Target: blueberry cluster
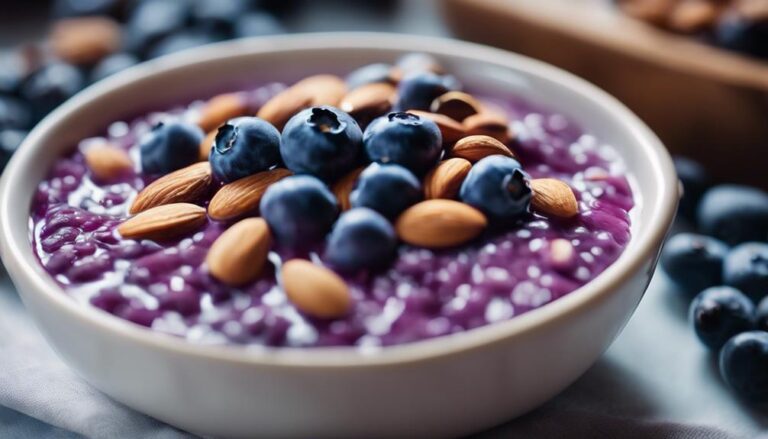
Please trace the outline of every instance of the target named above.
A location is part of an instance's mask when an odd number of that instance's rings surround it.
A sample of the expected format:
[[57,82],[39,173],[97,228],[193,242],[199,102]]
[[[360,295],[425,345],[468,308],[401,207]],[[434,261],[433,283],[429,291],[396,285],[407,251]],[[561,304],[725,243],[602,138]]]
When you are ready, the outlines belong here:
[[741,396],[760,401],[768,400],[768,194],[756,188],[727,184],[707,188],[709,179],[701,166],[687,159],[677,158],[675,164],[686,191],[680,206],[680,215],[696,226],[701,233],[679,233],[668,240],[661,257],[661,263],[669,278],[685,292],[696,295],[691,304],[689,313],[695,333],[703,344],[719,354],[720,368],[723,377]]

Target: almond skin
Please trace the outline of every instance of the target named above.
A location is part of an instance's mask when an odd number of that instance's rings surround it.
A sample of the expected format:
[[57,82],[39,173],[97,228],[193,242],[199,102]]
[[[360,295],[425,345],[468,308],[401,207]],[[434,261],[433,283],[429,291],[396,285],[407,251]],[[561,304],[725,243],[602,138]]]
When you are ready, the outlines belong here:
[[206,132],[211,132],[228,121],[229,119],[248,114],[249,110],[247,103],[243,95],[239,93],[227,93],[215,96],[208,101],[203,108],[197,123]]
[[461,123],[445,115],[417,110],[409,110],[408,112],[423,118],[429,119],[436,123],[442,135],[443,144],[449,145],[454,143],[466,135],[465,129]]
[[345,82],[337,76],[324,74],[311,76],[304,79],[276,95],[264,104],[258,112],[257,116],[268,121],[280,130],[291,117],[303,109],[312,106],[328,105],[337,106],[346,94],[347,90]]
[[155,207],[142,212],[135,216],[123,222],[117,229],[121,236],[128,239],[146,239],[161,240],[175,237],[189,233],[201,227],[206,221],[206,210],[199,206],[187,203],[174,203]]
[[347,87],[345,81],[338,76],[326,74],[320,74],[305,78],[295,84],[292,88],[300,90],[311,96],[311,106],[318,106],[323,105],[338,106],[342,99],[347,93]]
[[157,206],[175,203],[193,202],[203,197],[209,190],[212,183],[212,174],[210,164],[206,162],[199,162],[166,175],[151,183],[140,192],[134,201],[130,209],[130,214],[135,214]]
[[446,199],[453,199],[457,197],[460,187],[470,170],[472,166],[468,160],[461,158],[451,158],[441,162],[427,174],[424,180],[425,195],[427,199],[435,199],[439,198]]
[[487,219],[480,211],[466,204],[451,200],[439,199],[433,199],[418,203],[405,210],[396,221],[395,228],[400,239],[409,244],[416,246],[436,249],[452,247],[463,244],[477,237],[487,227]]
[[213,147],[217,133],[218,133],[218,129],[215,129],[206,134],[206,135],[201,142],[199,148],[199,161],[208,161],[209,159],[210,152]]
[[50,37],[50,45],[57,57],[74,64],[92,64],[106,56],[111,54],[120,49],[121,41],[121,29],[115,21],[104,17],[82,17],[80,18],[70,18],[59,20],[54,25]]
[[445,115],[456,121],[460,122],[472,115],[479,113],[482,105],[472,96],[466,93],[458,91],[450,91],[440,96],[433,101],[430,108],[431,112]]
[[472,135],[461,139],[454,145],[450,152],[451,156],[462,158],[474,163],[490,155],[502,155],[514,158],[515,156],[507,146],[492,137],[481,135]]
[[564,182],[556,179],[546,178],[541,179],[532,179],[530,183],[532,191],[532,196],[531,203],[534,210],[545,215],[563,218],[571,218],[579,213],[578,203],[571,187]]
[[387,83],[373,83],[360,86],[349,92],[341,101],[339,105],[340,109],[348,113],[357,120],[363,119],[369,121],[390,111],[397,96],[397,91],[394,85]]
[[266,262],[272,239],[269,228],[265,220],[261,218],[247,218],[233,225],[221,234],[212,245],[207,255],[206,260],[210,274],[223,283],[230,286],[240,286],[255,280],[261,273]]
[[485,135],[494,138],[502,143],[507,143],[511,139],[509,123],[506,117],[494,112],[487,111],[483,111],[479,113],[468,117],[462,122],[467,135]]
[[129,172],[133,169],[133,164],[131,158],[125,150],[106,144],[88,148],[84,153],[86,163],[95,178],[100,181],[107,182],[115,180],[116,178]]
[[336,197],[343,211],[351,208],[349,198],[351,191],[352,191],[359,176],[365,168],[363,167],[359,167],[338,180],[332,187],[332,191]]
[[209,215],[212,219],[220,221],[233,219],[254,211],[258,208],[262,196],[270,185],[292,174],[289,170],[282,168],[278,168],[271,170],[265,171],[240,179],[225,185],[216,193],[209,203],[208,210]]
[[341,317],[348,313],[352,303],[349,289],[344,280],[331,270],[302,259],[293,259],[283,264],[281,271],[283,287],[288,298],[298,310],[313,317],[328,319]]

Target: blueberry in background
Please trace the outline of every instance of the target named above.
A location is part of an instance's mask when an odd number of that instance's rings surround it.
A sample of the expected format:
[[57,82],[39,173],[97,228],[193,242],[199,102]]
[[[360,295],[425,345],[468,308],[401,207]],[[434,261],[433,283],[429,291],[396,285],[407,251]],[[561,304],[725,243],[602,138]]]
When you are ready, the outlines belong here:
[[760,331],[748,331],[735,336],[728,341],[720,352],[719,364],[722,377],[739,395],[750,400],[760,402],[768,400],[768,332]]
[[140,62],[138,58],[132,54],[126,53],[117,53],[104,58],[95,65],[91,72],[90,77],[90,82],[96,82],[128,68],[132,67]]
[[253,11],[240,15],[234,25],[233,34],[234,38],[241,38],[279,34],[287,32],[280,22],[270,13]]
[[723,262],[729,250],[726,244],[712,237],[690,233],[680,233],[670,238],[665,244],[661,254],[660,262],[668,277],[687,293],[697,293],[708,287],[722,284]]
[[683,186],[684,190],[678,209],[679,214],[688,221],[695,222],[696,209],[703,195],[711,183],[710,178],[703,165],[691,159],[680,156],[674,156],[673,160],[676,172]]
[[230,120],[219,128],[209,158],[213,173],[219,181],[226,183],[266,170],[278,164],[280,160],[280,133],[274,126],[262,119],[255,117],[240,117]]
[[85,85],[85,79],[83,74],[77,67],[61,62],[54,62],[42,68],[32,75],[22,86],[20,90],[20,96],[30,104],[36,119],[40,119],[46,115],[52,110],[81,90]]
[[342,214],[334,226],[329,238],[325,255],[326,259],[336,268],[342,271],[353,271],[363,269],[378,269],[386,266],[395,258],[397,245],[397,237],[393,227],[382,215],[372,209],[364,208],[353,208]]
[[700,341],[711,350],[715,351],[719,349],[734,335],[754,328],[754,304],[740,291],[732,287],[725,286],[709,287],[697,295],[690,305],[689,316],[696,334]]
[[28,133],[22,130],[12,129],[0,129],[0,173],[4,169],[13,154],[18,148]]
[[15,98],[0,96],[0,129],[11,128],[21,129],[30,128],[32,124],[32,116],[27,106],[21,101]]
[[362,145],[362,132],[357,122],[348,114],[334,107],[328,106],[320,106],[303,110],[292,117],[283,128],[280,150],[282,158],[287,168],[298,174],[311,174],[326,180],[340,177],[354,168],[361,157]]
[[404,76],[413,73],[426,72],[430,72],[439,74],[443,72],[443,68],[434,56],[424,53],[417,52],[413,53],[409,53],[402,56],[396,61],[396,66]]
[[529,178],[518,161],[512,158],[500,155],[491,155],[480,160],[471,169],[461,186],[459,196],[462,201],[478,209],[487,215],[491,221],[501,224],[512,224],[529,213],[532,192],[529,185]]
[[28,76],[28,70],[22,57],[19,53],[10,51],[0,52],[0,96],[14,96],[18,94],[20,86]]
[[221,41],[221,37],[206,30],[193,28],[184,30],[165,37],[152,46],[147,53],[147,58],[151,59],[204,45]]
[[238,18],[247,12],[251,8],[252,0],[192,0],[190,13],[191,19],[195,26],[215,34],[219,35],[223,38],[229,38],[233,37],[235,24]]
[[761,19],[754,17],[745,17],[736,13],[728,14],[721,20],[716,29],[715,36],[715,40],[718,45],[726,48],[732,50],[763,58],[768,58],[768,16]]
[[436,124],[432,121],[407,112],[395,112],[375,119],[369,124],[365,131],[363,138],[366,153],[370,161],[386,164],[392,163],[401,165],[418,175],[423,175],[438,162],[442,153],[442,136]]
[[697,211],[697,222],[702,233],[717,237],[730,245],[734,245],[748,241],[768,241],[768,195],[763,191],[753,187],[730,184],[723,184],[711,188],[704,194]]
[[52,8],[52,15],[57,18],[62,18],[86,16],[99,15],[105,15],[115,17],[119,16],[125,3],[127,3],[123,0],[54,0]]
[[391,82],[391,75],[393,66],[383,63],[374,63],[359,68],[349,73],[345,79],[346,84],[350,90],[367,84],[385,82]]
[[393,220],[404,210],[423,199],[423,192],[421,183],[412,172],[401,166],[393,164],[384,164],[372,163],[359,176],[355,187],[350,194],[350,206],[355,207],[366,207],[376,211],[388,219]]
[[159,122],[151,131],[145,134],[140,140],[141,161],[143,172],[154,174],[166,174],[190,165],[198,161],[199,153],[199,145],[205,135],[197,125],[178,121]]
[[423,110],[428,111],[433,100],[446,92],[460,89],[458,82],[451,76],[440,75],[430,72],[414,72],[403,77],[398,86],[398,91],[399,99],[396,104],[396,108],[402,111],[415,110]]
[[125,29],[125,40],[127,49],[142,57],[146,56],[153,45],[162,39],[184,28],[189,23],[190,7],[189,0],[142,0],[136,4],[129,16]]
[[307,246],[322,239],[331,228],[338,215],[338,207],[336,198],[322,181],[310,175],[293,175],[285,178],[269,186],[260,203],[260,211],[262,216],[267,222],[278,243],[292,247],[300,247]]
[[764,331],[768,331],[768,295],[759,302],[755,312],[755,328]]
[[723,280],[725,284],[733,286],[739,289],[756,302],[760,301],[764,297],[768,294],[768,243],[749,242],[740,245],[732,249],[725,258],[723,268]]

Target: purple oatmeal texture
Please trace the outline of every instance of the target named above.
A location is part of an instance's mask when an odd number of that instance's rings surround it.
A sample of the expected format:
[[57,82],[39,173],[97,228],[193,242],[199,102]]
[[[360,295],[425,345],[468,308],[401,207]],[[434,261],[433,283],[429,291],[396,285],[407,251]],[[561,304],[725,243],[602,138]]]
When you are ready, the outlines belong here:
[[[534,215],[510,231],[487,233],[470,245],[440,252],[401,245],[396,262],[384,273],[361,272],[347,277],[354,303],[352,311],[344,318],[324,322],[301,314],[292,306],[280,288],[274,272],[282,259],[292,256],[287,250],[274,249],[260,279],[240,289],[226,287],[208,275],[204,262],[207,250],[228,225],[211,221],[192,235],[166,242],[122,240],[116,231],[134,197],[149,181],[136,172],[113,184],[98,184],[91,179],[81,151],[90,143],[105,141],[126,149],[136,159],[135,140],[162,116],[192,117],[200,103],[162,113],[152,113],[131,123],[114,122],[103,137],[83,140],[75,152],[58,160],[36,191],[31,212],[32,243],[43,266],[72,298],[133,322],[198,343],[280,346],[345,346],[372,347],[400,344],[459,332],[512,318],[556,300],[587,283],[615,261],[631,237],[629,212],[635,203],[620,160],[611,149],[558,114],[537,109],[517,98],[493,100],[509,113],[520,138],[512,147],[533,178],[548,177],[563,179],[572,186],[579,202],[580,214],[572,220],[557,220]],[[566,239],[574,246],[572,261],[555,261],[549,247],[554,239]],[[282,87],[274,84],[250,91],[256,107]],[[317,260],[323,249],[317,249],[308,256]]]

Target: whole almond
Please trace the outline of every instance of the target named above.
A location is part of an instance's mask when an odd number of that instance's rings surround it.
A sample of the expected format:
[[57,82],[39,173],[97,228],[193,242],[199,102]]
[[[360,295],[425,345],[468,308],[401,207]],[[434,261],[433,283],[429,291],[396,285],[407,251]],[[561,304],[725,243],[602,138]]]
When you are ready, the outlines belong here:
[[216,136],[218,133],[218,129],[214,129],[206,134],[199,146],[199,161],[208,161],[209,159],[210,152],[213,147],[215,140]]
[[464,127],[461,123],[447,116],[440,114],[417,110],[409,110],[408,113],[411,113],[423,118],[429,119],[436,123],[441,133],[443,144],[450,145],[457,141],[466,135]]
[[472,135],[461,139],[450,149],[450,156],[463,158],[473,163],[478,161],[485,157],[492,155],[503,155],[509,157],[515,157],[511,150],[505,145],[492,137],[481,135]]
[[360,86],[349,92],[340,102],[339,108],[353,116],[357,120],[361,120],[369,121],[390,111],[397,96],[397,91],[394,85],[387,83],[373,83]]
[[121,43],[121,31],[119,25],[113,20],[103,17],[83,17],[62,19],[56,22],[51,30],[50,43],[54,53],[61,59],[74,64],[91,64],[110,54],[119,50]]
[[345,81],[338,76],[326,74],[321,74],[305,78],[293,85],[293,88],[302,91],[311,97],[311,106],[318,106],[323,105],[338,106],[341,101],[347,92],[347,87]]
[[212,245],[207,255],[206,260],[210,274],[215,278],[227,285],[234,286],[240,286],[252,281],[259,276],[266,262],[272,239],[269,228],[265,220],[261,218],[246,218],[233,225],[221,234]]
[[201,227],[206,221],[206,210],[199,206],[187,203],[174,203],[155,207],[142,212],[128,219],[118,226],[117,230],[122,237],[129,239],[154,239],[161,240],[175,237],[189,233]]
[[206,133],[216,129],[225,123],[230,119],[248,114],[249,110],[245,97],[240,93],[228,93],[215,96],[206,103],[202,109],[197,123]]
[[463,125],[467,135],[485,135],[494,138],[503,143],[507,143],[511,139],[509,123],[506,117],[495,112],[483,111],[479,113],[472,115],[463,120]]
[[289,170],[282,168],[277,168],[272,170],[265,171],[240,179],[225,185],[216,193],[209,203],[208,210],[209,215],[212,219],[221,221],[233,219],[256,210],[264,193],[270,185],[292,174]]
[[133,164],[131,159],[126,151],[117,147],[106,144],[90,147],[84,153],[84,157],[87,165],[96,179],[105,182],[109,182],[129,172],[133,169]]
[[472,96],[467,93],[456,91],[450,91],[440,96],[433,101],[430,108],[431,112],[445,115],[456,121],[460,122],[472,115],[479,113],[481,108],[480,102]]
[[541,179],[533,179],[530,183],[532,191],[532,198],[531,203],[534,210],[543,214],[563,218],[569,218],[579,214],[578,203],[571,187],[564,182],[556,179],[546,178]]
[[212,181],[211,165],[207,162],[199,162],[166,175],[152,182],[138,194],[130,209],[130,214],[135,214],[157,206],[175,203],[181,203],[197,201],[209,192]]
[[424,182],[425,194],[427,199],[435,199],[437,198],[450,199],[456,198],[462,183],[469,172],[472,166],[470,162],[463,158],[451,158],[441,162],[426,175]]
[[298,310],[313,317],[331,319],[344,316],[349,310],[352,304],[351,296],[348,287],[342,278],[332,271],[326,268],[301,259],[293,259],[282,264],[281,275],[283,287],[288,298]]
[[351,208],[349,197],[359,176],[365,168],[363,167],[359,167],[338,180],[332,187],[332,191],[336,197],[343,211]]
[[323,74],[308,77],[279,93],[265,103],[258,112],[257,116],[268,121],[281,130],[291,117],[303,109],[312,106],[328,105],[337,106],[346,94],[347,90],[345,82],[339,76]]
[[487,219],[480,211],[466,204],[457,201],[441,199],[433,199],[418,203],[405,210],[398,218],[395,225],[396,230],[400,239],[407,243],[415,246],[438,249],[452,247],[463,244],[477,237],[487,227]]

